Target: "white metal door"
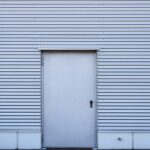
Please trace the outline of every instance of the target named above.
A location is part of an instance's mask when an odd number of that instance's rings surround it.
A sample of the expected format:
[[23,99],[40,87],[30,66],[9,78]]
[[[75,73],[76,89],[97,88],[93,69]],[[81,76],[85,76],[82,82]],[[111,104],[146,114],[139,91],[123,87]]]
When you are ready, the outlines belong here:
[[96,85],[95,84],[95,52],[89,51],[62,51],[64,52],[58,51],[53,51],[51,52],[44,52],[44,69],[43,73],[44,81],[44,106],[43,110],[44,114],[43,118],[44,138],[44,147],[81,147],[85,148],[91,147],[95,147],[96,140],[95,121],[95,108],[96,110],[95,89]]

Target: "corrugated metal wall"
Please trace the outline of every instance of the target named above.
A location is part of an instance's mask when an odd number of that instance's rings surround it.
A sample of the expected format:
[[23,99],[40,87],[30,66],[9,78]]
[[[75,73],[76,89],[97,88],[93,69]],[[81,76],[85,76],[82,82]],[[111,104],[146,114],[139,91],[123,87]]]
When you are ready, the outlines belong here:
[[32,1],[16,1],[12,0],[8,1],[3,1],[0,1],[0,90],[0,129],[40,129],[41,121],[41,55],[39,49],[40,47],[47,48],[56,48],[73,47],[102,48],[98,55],[98,126],[100,131],[137,131],[150,130],[150,73],[150,1],[74,1]]

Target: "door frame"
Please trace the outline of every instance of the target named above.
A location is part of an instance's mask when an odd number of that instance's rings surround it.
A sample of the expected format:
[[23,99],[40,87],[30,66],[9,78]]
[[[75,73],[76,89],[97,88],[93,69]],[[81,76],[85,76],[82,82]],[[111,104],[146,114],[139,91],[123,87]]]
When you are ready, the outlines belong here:
[[86,48],[76,48],[78,49],[72,48],[61,48],[63,49],[57,48],[58,49],[54,48],[41,48],[39,49],[41,52],[41,144],[42,148],[47,148],[43,146],[44,141],[44,52],[59,51],[63,51],[61,52],[66,51],[95,51],[95,97],[96,101],[95,110],[95,131],[96,147],[92,148],[95,149],[99,148],[98,147],[98,128],[97,124],[98,126],[97,119],[98,115],[97,102],[97,92],[98,92],[97,88],[98,78],[98,74],[97,69],[98,71],[97,64],[97,60],[98,60],[97,58],[98,54],[100,51],[100,49],[90,48],[92,49]]

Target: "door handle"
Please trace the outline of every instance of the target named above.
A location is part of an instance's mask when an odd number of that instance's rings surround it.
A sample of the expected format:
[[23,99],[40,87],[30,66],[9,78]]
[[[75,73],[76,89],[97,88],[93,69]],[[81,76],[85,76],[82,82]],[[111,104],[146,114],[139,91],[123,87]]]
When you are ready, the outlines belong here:
[[93,108],[93,100],[90,100],[90,108]]

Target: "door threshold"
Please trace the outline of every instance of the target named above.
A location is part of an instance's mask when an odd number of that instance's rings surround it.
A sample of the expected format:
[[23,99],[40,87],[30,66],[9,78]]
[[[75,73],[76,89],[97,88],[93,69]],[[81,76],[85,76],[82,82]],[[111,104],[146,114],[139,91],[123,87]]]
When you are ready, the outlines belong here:
[[46,150],[92,150],[94,148],[49,148]]

